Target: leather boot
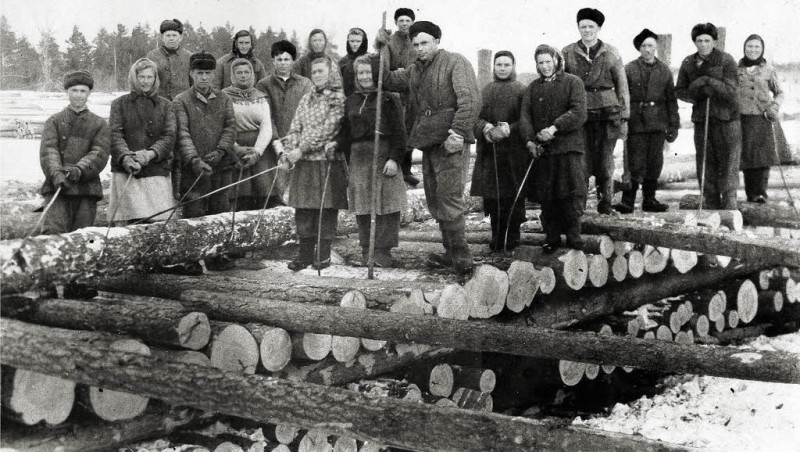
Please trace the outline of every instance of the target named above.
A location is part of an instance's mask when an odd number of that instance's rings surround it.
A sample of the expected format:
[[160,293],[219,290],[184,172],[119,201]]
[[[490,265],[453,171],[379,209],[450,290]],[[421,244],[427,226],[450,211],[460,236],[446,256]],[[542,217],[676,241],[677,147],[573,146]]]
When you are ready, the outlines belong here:
[[462,228],[454,231],[450,231],[452,264],[454,271],[458,274],[463,274],[472,270],[473,264],[473,259],[466,240],[465,230]]
[[566,235],[566,243],[567,247],[578,250],[582,250],[584,243],[582,238],[580,234],[581,228],[579,220],[575,221],[571,221],[567,220],[565,235]]
[[314,252],[316,241],[312,238],[300,238],[300,240],[297,257],[288,264],[288,268],[295,272],[301,270],[312,264],[314,260]]
[[623,214],[629,214],[634,212],[635,208],[635,202],[636,196],[639,186],[638,182],[631,181],[630,185],[630,189],[623,191],[622,199],[620,203],[613,205],[614,209]]
[[394,266],[394,260],[391,254],[391,250],[388,248],[375,248],[374,260],[375,266],[388,268]]
[[331,264],[331,260],[330,256],[331,254],[332,240],[320,240],[319,260],[317,262],[317,257],[318,256],[314,255],[312,267],[319,270],[329,267]]
[[427,262],[428,266],[436,268],[447,267],[451,266],[453,262],[451,252],[450,231],[442,229],[441,231],[442,237],[442,243],[445,249],[445,253],[440,254],[436,253],[430,253],[427,257]]
[[648,179],[643,182],[642,189],[643,195],[642,210],[648,212],[663,212],[667,211],[669,206],[666,204],[658,202],[655,197],[657,186],[657,180],[652,179]]

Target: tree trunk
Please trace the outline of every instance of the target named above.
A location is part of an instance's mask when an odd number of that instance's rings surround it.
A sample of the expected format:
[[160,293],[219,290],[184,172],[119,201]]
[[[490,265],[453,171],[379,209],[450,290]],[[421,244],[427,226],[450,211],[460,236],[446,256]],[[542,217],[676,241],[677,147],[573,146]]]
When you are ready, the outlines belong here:
[[451,398],[459,408],[470,410],[486,412],[491,412],[493,409],[493,400],[490,393],[486,392],[482,392],[467,388],[457,388]]
[[526,356],[565,359],[600,364],[626,365],[648,369],[784,382],[800,382],[800,369],[796,359],[780,353],[763,353],[757,364],[736,360],[735,351],[720,349],[684,349],[671,346],[656,347],[647,353],[642,348],[653,347],[637,339],[610,337],[529,327],[499,325],[488,322],[461,321],[428,316],[409,315],[370,311],[355,311],[324,306],[300,305],[289,302],[271,301],[242,297],[231,298],[214,293],[194,291],[183,294],[184,303],[208,312],[211,317],[225,317],[234,322],[243,318],[281,327],[291,331],[303,330],[326,334],[334,334],[381,339],[400,342],[409,341],[437,346],[457,347],[462,350],[505,353]]
[[253,335],[242,325],[227,322],[211,321],[212,335],[207,350],[211,366],[226,371],[245,374],[251,374],[255,373],[259,358],[259,347]]
[[2,401],[3,415],[30,426],[43,421],[49,425],[56,425],[64,422],[72,411],[75,398],[75,382],[52,376],[26,370],[3,366],[2,371]]
[[0,243],[0,261],[6,263],[0,270],[4,293],[23,292],[30,289],[74,282],[90,282],[102,277],[107,277],[168,264],[199,260],[216,255],[228,247],[247,250],[279,245],[294,237],[294,221],[293,208],[278,208],[266,210],[258,231],[254,231],[260,212],[237,212],[234,237],[231,242],[231,214],[227,213],[198,218],[177,220],[165,228],[159,223],[112,228],[106,239],[106,228],[85,228],[67,234],[35,236],[27,239],[9,240]]
[[260,359],[263,369],[269,372],[276,372],[282,370],[290,361],[292,354],[292,342],[289,333],[284,329],[253,323],[243,325],[252,335],[258,345]]
[[741,235],[705,232],[697,228],[679,227],[670,229],[643,223],[619,220],[605,216],[593,215],[583,215],[582,226],[588,233],[606,233],[614,239],[649,244],[653,246],[681,249],[705,253],[720,254],[762,263],[766,265],[786,265],[792,267],[800,267],[800,251],[794,240],[773,238],[752,238]]
[[498,314],[502,311],[506,304],[509,288],[509,279],[507,273],[496,268],[490,265],[485,264],[477,267],[469,281],[463,286],[467,297],[467,302],[470,306],[470,317],[477,318],[488,318]]
[[80,301],[65,299],[36,299],[20,297],[5,297],[2,304],[2,315],[13,318],[46,325],[81,330],[99,330],[119,334],[137,336],[153,343],[198,350],[206,346],[209,340],[210,332],[209,322],[205,314],[136,300],[128,300],[124,302],[108,299],[96,299],[89,301]]
[[365,298],[370,309],[389,310],[398,295],[405,295],[416,289],[421,289],[427,298],[442,293],[445,282],[437,283],[421,281],[380,280],[380,272],[375,280],[320,277],[313,275],[299,275],[260,271],[248,274],[248,278],[211,275],[195,276],[183,276],[164,274],[137,274],[99,281],[96,286],[102,290],[167,298],[178,299],[183,291],[195,289],[217,291],[234,295],[239,294],[271,299],[282,299],[300,302],[334,305],[339,305],[343,297],[351,290],[358,290]]
[[612,434],[577,428],[554,429],[540,422],[500,415],[439,408],[428,404],[414,403],[385,398],[376,399],[347,390],[224,372],[217,369],[162,362],[148,356],[114,351],[100,357],[94,348],[79,344],[69,344],[49,339],[38,327],[3,318],[0,360],[5,364],[62,377],[68,377],[89,385],[108,384],[111,389],[131,391],[176,405],[184,405],[267,423],[283,422],[308,427],[324,424],[333,434],[354,437],[408,449],[435,450],[444,449],[525,451],[534,448],[578,448],[587,443],[598,449],[671,450],[668,445],[626,435]]
[[[751,226],[768,226],[795,229],[800,229],[800,220],[791,206],[784,206],[774,203],[768,203],[764,204],[745,202],[739,202],[738,206],[744,225]],[[697,209],[699,201],[699,195],[686,195],[681,198],[679,205],[679,209]]]

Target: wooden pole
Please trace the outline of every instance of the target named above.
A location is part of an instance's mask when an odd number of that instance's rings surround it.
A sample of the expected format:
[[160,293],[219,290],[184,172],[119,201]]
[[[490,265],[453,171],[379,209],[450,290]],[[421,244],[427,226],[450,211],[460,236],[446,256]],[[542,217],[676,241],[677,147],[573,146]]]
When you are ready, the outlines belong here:
[[232,321],[253,320],[291,330],[362,337],[400,342],[414,341],[418,343],[457,348],[461,350],[504,353],[532,357],[566,359],[591,363],[638,367],[651,370],[679,372],[800,384],[800,361],[793,355],[775,352],[757,352],[758,360],[738,359],[741,350],[676,348],[675,344],[654,346],[639,339],[598,336],[592,333],[566,332],[533,327],[501,325],[489,322],[461,321],[436,317],[344,309],[333,307],[305,305],[272,300],[261,300],[245,297],[235,297],[236,303],[231,303],[231,297],[223,294],[195,291],[190,291],[181,296],[185,304],[206,312],[212,317],[225,317]]
[[215,369],[176,363],[164,363],[148,356],[112,351],[99,355],[94,348],[86,345],[64,343],[47,337],[46,328],[6,319],[1,319],[0,359],[4,364],[72,379],[88,385],[104,385],[115,390],[133,392],[170,403],[246,418],[265,423],[286,423],[311,428],[323,425],[332,434],[373,441],[395,447],[418,450],[489,450],[526,451],[534,448],[582,450],[590,443],[592,448],[608,450],[623,448],[634,450],[681,450],[685,448],[635,437],[571,427],[554,429],[540,422],[496,414],[441,408],[432,405],[385,398],[374,398],[348,390],[268,378],[257,375],[244,376]]
[[[371,172],[372,177],[371,184],[372,191],[371,195],[370,227],[368,257],[368,279],[374,279],[374,256],[377,210],[381,187],[381,181],[377,172],[377,165],[380,146],[380,140],[381,134],[380,129],[381,123],[382,107],[383,81],[385,68],[384,67],[388,57],[388,46],[386,44],[380,48],[379,55],[379,71],[377,88],[376,109],[376,118],[373,145],[373,156]],[[382,12],[382,29],[386,29],[386,11]]]

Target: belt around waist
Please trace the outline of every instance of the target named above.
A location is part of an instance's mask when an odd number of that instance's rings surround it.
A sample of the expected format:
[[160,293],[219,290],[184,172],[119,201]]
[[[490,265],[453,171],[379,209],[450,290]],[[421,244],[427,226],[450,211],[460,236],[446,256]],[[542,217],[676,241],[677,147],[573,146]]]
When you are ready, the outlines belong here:
[[429,116],[441,113],[446,112],[454,111],[454,108],[444,108],[446,109],[430,110],[431,109],[420,111],[417,116]]
[[606,91],[610,90],[611,91],[615,91],[615,88],[613,87],[600,87],[598,88],[586,88],[585,90],[588,92],[595,92]]
[[651,101],[649,102],[633,102],[634,105],[637,105],[641,107],[649,107],[658,105],[663,103],[663,101]]

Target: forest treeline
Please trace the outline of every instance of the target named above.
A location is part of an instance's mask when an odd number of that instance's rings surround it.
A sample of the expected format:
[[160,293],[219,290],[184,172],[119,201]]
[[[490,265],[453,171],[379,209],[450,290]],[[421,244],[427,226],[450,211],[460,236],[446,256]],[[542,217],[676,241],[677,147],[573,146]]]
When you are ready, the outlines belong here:
[[[78,27],[74,26],[70,38],[60,43],[49,30],[42,30],[38,43],[31,43],[24,35],[17,36],[4,16],[0,16],[0,89],[55,91],[61,90],[61,80],[64,73],[78,69],[90,69],[95,77],[95,90],[114,91],[127,90],[127,76],[130,65],[160,44],[160,33],[148,24],[138,24],[131,29],[119,23],[113,29],[101,28],[90,41]],[[209,32],[201,25],[197,27],[188,22],[184,22],[183,47],[191,51],[205,50],[219,57],[231,51],[232,37],[237,31],[228,23],[223,26],[215,26]],[[256,38],[254,53],[265,65],[268,72],[272,70],[270,51],[271,44],[287,38],[300,49],[304,49],[307,42],[300,42],[295,31],[289,35],[282,29],[277,32],[270,27],[262,31],[256,31],[252,26],[248,29]],[[328,51],[336,58],[336,46],[331,43]]]

